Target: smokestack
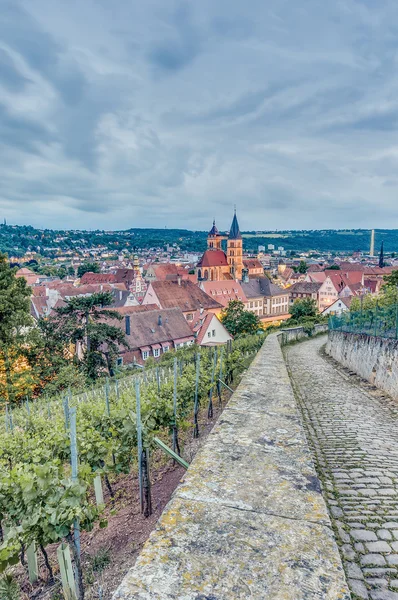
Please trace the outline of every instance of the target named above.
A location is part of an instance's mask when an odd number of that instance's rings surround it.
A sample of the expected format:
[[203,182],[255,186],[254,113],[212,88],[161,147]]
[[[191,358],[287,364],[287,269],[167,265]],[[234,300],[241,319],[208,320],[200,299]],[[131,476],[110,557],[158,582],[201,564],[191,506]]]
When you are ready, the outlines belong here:
[[200,305],[200,315],[202,315],[204,311],[204,309],[202,305]]
[[371,232],[370,252],[370,256],[373,257],[374,255],[374,251],[375,235],[375,231],[374,228]]
[[162,325],[162,318],[161,314],[159,314],[158,319],[158,326],[161,327]]
[[181,275],[178,275],[177,279],[178,285],[179,286],[181,287]]
[[130,317],[131,316],[127,315],[125,317],[125,331],[126,335],[130,335],[131,331],[130,322]]

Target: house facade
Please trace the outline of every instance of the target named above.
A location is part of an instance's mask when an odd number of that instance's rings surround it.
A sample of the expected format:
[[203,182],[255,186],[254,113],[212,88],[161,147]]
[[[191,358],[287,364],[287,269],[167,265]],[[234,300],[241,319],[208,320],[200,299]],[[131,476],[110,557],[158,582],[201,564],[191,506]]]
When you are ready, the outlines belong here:
[[242,288],[247,299],[247,310],[254,312],[263,322],[268,323],[280,322],[289,318],[289,295],[288,290],[283,289],[271,282],[266,276],[262,278],[252,279],[246,278],[246,281],[242,282]]
[[133,307],[129,310],[125,309],[122,315],[122,321],[112,320],[112,324],[123,329],[129,348],[120,347],[119,364],[136,364],[143,365],[150,358],[159,359],[164,353],[193,345],[195,341],[195,336],[181,311],[177,308],[163,309],[142,306],[140,307]]

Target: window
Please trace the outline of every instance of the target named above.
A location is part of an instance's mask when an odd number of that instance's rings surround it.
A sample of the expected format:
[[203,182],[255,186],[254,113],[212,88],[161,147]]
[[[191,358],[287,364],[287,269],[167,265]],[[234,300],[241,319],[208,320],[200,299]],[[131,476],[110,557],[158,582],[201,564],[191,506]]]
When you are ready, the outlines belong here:
[[143,351],[142,354],[143,360],[147,360],[149,356],[149,352],[147,351]]
[[216,332],[213,328],[212,333],[212,337],[215,337],[216,336]]
[[163,345],[163,352],[168,352],[170,348],[169,345],[165,345],[164,347]]
[[207,335],[208,335],[208,338],[212,337],[211,336],[211,332],[209,331]]
[[117,360],[117,366],[122,366],[123,364],[123,357],[118,357]]
[[186,318],[188,322],[189,321],[192,321],[193,319],[193,315],[192,313],[188,313]]
[[156,358],[160,356],[160,349],[156,348],[155,350],[154,348],[154,357]]

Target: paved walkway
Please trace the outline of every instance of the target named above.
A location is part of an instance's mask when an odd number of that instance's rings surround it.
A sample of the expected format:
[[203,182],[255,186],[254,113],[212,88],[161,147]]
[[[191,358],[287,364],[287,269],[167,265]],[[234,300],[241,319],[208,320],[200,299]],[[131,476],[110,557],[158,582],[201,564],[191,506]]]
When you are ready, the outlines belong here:
[[398,600],[398,404],[341,368],[336,368],[336,363],[321,353],[327,337],[323,336],[285,349],[289,369],[301,408],[308,438],[313,451],[319,476],[323,484],[324,492],[340,548],[353,598],[377,600]]

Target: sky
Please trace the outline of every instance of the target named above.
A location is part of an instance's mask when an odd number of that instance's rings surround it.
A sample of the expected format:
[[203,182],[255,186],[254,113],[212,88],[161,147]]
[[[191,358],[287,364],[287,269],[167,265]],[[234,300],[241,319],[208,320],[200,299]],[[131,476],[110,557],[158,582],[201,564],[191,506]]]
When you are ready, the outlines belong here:
[[214,216],[220,229],[229,229],[235,203],[242,230],[398,227],[398,2],[394,0],[249,0],[67,0],[0,0],[0,221],[53,228],[122,229],[133,227],[176,227],[209,230]]

